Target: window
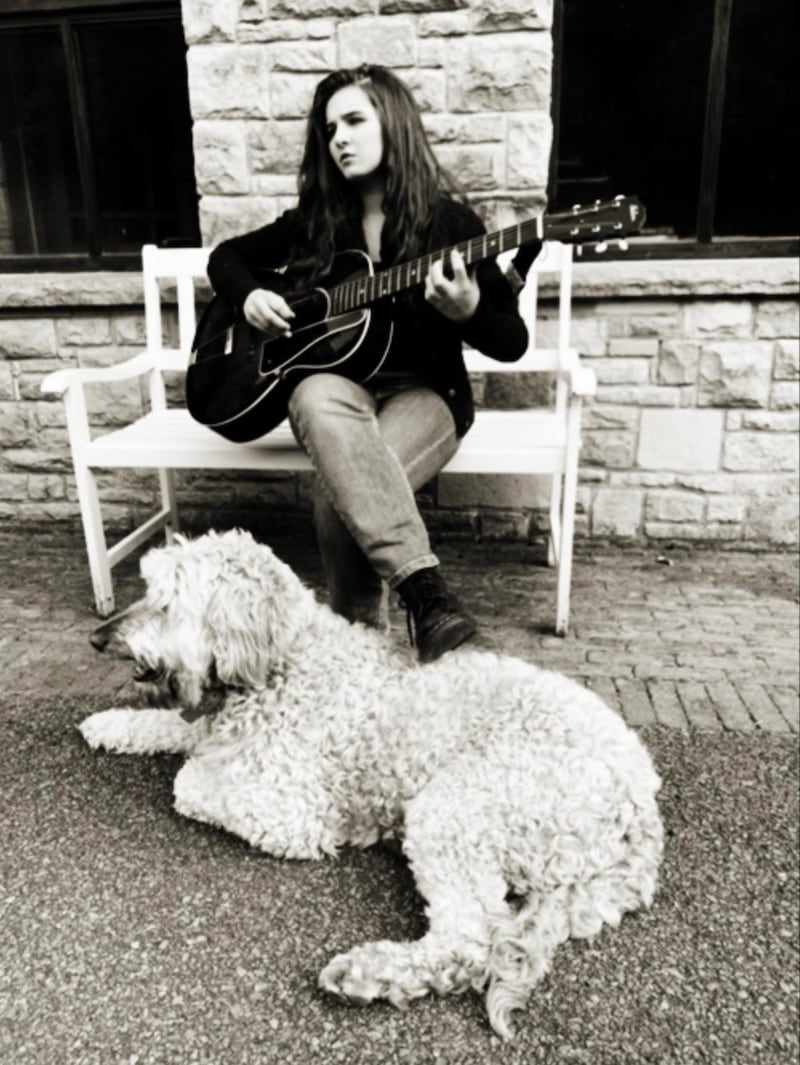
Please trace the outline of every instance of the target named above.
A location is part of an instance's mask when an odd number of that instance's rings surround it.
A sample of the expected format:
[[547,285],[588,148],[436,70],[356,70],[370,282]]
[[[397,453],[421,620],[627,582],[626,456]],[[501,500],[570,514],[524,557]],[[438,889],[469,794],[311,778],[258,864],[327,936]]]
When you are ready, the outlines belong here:
[[800,230],[791,147],[798,100],[798,75],[794,53],[798,21],[796,0],[606,0],[556,0],[554,102],[555,139],[550,184],[550,206],[555,210],[620,193],[639,196],[648,212],[644,233],[634,243],[641,256],[797,254],[797,235]]
[[137,261],[143,243],[199,244],[199,235],[184,43],[178,3],[85,3],[79,8],[67,2],[55,6],[45,0],[18,0],[29,13],[0,19],[0,194],[0,267],[4,269],[127,266]]

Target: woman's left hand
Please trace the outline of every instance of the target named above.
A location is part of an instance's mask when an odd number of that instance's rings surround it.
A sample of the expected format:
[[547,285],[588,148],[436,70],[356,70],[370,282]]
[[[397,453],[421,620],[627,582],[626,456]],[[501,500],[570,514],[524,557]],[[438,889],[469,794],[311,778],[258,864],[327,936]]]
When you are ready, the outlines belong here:
[[455,248],[451,254],[452,280],[445,277],[442,259],[433,263],[425,281],[425,299],[439,312],[452,321],[463,322],[472,317],[480,299],[480,290],[476,279],[468,273],[463,257]]

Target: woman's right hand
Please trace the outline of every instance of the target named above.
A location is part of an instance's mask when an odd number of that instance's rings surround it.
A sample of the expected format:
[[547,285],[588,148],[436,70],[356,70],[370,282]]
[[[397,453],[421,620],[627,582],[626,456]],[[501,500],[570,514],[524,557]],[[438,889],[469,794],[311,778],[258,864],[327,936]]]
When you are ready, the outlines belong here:
[[252,326],[270,336],[291,336],[291,320],[296,316],[284,299],[277,293],[271,290],[263,289],[255,289],[247,295],[242,309],[247,322]]

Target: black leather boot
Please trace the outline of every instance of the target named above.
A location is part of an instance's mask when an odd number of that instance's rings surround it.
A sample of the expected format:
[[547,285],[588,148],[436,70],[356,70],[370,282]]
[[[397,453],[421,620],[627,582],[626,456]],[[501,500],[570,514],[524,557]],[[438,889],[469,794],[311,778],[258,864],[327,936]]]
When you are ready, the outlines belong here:
[[431,662],[458,646],[474,635],[477,629],[475,621],[467,614],[457,598],[450,593],[437,568],[432,567],[422,569],[414,573],[398,585],[397,590],[400,596],[400,604],[406,609],[409,634],[412,644],[416,645],[420,662]]

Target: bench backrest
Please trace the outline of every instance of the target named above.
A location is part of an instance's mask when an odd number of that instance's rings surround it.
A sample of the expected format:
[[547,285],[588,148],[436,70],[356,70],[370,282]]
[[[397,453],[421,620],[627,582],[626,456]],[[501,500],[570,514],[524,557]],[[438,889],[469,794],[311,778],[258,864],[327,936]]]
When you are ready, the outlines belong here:
[[[162,370],[182,370],[187,366],[196,326],[198,303],[203,304],[211,294],[206,271],[210,248],[161,249],[151,244],[142,248],[142,258],[146,337],[149,350],[158,353]],[[529,347],[523,358],[513,363],[502,363],[488,359],[472,349],[465,352],[467,367],[471,372],[530,372],[553,371],[563,367],[562,357],[570,343],[572,269],[572,245],[547,241],[529,271],[525,285],[519,295],[519,307],[529,329]],[[540,319],[539,296],[545,284],[548,295],[557,293],[557,341],[555,347],[537,348],[537,329]],[[178,319],[178,347],[164,347],[165,313],[177,303]],[[498,258],[502,266],[512,259],[514,252],[506,252]]]

